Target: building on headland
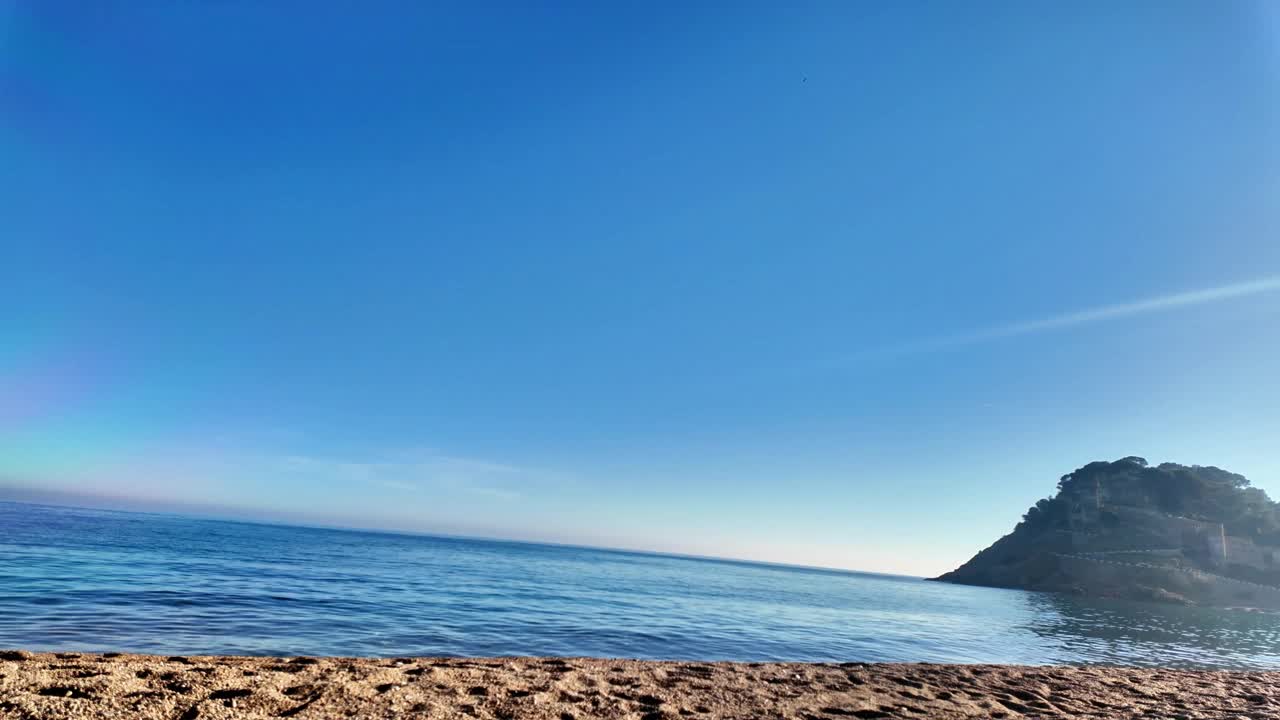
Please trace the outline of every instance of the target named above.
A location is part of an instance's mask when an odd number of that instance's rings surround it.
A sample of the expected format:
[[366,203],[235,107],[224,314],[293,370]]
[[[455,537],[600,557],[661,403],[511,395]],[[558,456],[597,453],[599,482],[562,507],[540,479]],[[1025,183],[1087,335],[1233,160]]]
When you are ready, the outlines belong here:
[[1152,469],[1143,458],[1130,457],[1112,462],[1092,462],[1060,478],[1056,496],[1036,502],[1011,532],[954,570],[937,578],[946,582],[1170,602],[1280,609],[1280,510],[1260,491],[1253,492],[1245,478],[1216,468],[1165,463]]
[[1152,509],[1146,494],[1129,484],[1096,479],[1068,496],[1068,526],[1073,550],[1078,553],[1131,551],[1166,557],[1174,550],[1193,564],[1222,570],[1233,567],[1275,575],[1280,585],[1280,548],[1260,545],[1250,538],[1230,535],[1222,523],[1175,516]]
[[1068,524],[1073,549],[1082,549],[1088,544],[1090,536],[1095,535],[1099,529],[1103,494],[1101,484],[1096,478],[1092,487],[1078,488],[1068,496]]

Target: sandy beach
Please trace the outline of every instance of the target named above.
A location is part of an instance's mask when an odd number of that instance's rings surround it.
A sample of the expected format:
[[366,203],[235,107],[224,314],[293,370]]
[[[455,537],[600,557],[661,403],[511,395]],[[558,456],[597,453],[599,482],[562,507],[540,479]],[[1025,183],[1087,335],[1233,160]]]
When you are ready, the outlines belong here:
[[526,658],[468,659],[414,658],[397,659],[184,657],[4,651],[0,653],[0,717],[45,720],[59,718],[129,718],[175,720],[230,718],[530,718],[556,720],[619,718],[658,720],[665,718],[1011,718],[1034,717],[1280,718],[1280,673],[1180,671],[1124,668],[898,664],[703,663],[592,659]]

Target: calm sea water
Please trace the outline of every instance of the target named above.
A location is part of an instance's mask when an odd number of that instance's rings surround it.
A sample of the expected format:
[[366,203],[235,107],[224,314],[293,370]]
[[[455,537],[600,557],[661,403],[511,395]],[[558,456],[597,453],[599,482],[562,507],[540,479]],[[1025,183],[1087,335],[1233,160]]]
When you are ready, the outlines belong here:
[[907,578],[555,546],[264,525],[158,515],[0,503],[0,648],[97,651],[118,650],[168,654],[373,655],[583,655],[673,659],[1090,663],[1241,668],[1280,668],[1280,617],[1250,613],[1082,600],[1046,594],[954,586]]

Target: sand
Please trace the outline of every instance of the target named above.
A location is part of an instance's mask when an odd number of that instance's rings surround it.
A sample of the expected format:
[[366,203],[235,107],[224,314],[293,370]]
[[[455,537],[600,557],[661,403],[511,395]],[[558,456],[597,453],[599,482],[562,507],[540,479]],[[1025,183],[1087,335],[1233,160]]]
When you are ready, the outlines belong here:
[[1280,718],[1280,673],[1183,671],[1122,668],[896,664],[812,664],[659,662],[624,660],[531,658],[469,659],[407,658],[402,659],[178,657],[0,652],[0,718],[162,718],[166,720],[237,718],[528,718],[546,719],[625,718],[637,720],[743,718],[991,718],[1051,717],[1116,718]]

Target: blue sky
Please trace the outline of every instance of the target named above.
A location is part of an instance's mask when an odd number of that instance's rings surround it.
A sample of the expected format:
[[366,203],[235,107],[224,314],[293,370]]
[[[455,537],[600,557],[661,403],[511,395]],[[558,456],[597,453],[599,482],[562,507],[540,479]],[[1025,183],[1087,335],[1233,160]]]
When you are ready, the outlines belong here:
[[1280,334],[1280,15],[1270,3],[1040,3],[562,4],[387,3],[373,8],[286,2],[0,3],[0,483],[10,488],[217,508],[318,521],[676,551],[919,574],[943,572],[1001,535],[1065,473],[1089,461],[1130,455],[1227,467],[1280,495]]

